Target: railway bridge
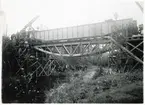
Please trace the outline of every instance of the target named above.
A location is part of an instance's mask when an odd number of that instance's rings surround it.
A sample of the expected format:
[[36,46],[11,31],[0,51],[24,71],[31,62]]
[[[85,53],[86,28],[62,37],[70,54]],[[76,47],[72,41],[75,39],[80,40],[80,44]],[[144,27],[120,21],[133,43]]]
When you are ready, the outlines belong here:
[[[14,42],[19,39],[20,40],[24,39],[24,43],[25,47],[23,48],[20,47],[19,52],[20,52],[22,56],[23,54],[28,52],[27,50],[30,46],[29,41],[34,42],[31,46],[31,48],[35,49],[34,53],[33,51],[33,56],[29,54],[29,58],[33,58],[37,59],[38,55],[42,55],[42,59],[45,58],[45,65],[43,65],[37,60],[32,64],[28,67],[32,67],[32,66],[37,64],[39,66],[32,72],[38,76],[46,76],[51,75],[52,71],[59,68],[56,67],[56,65],[62,66],[59,64],[57,57],[65,58],[69,59],[70,58],[74,58],[93,56],[99,56],[99,58],[97,62],[100,62],[103,58],[103,54],[106,54],[107,64],[108,67],[114,67],[118,69],[122,69],[124,72],[126,68],[132,70],[138,66],[138,65],[142,66],[143,62],[143,35],[139,34],[138,31],[137,23],[136,21],[132,19],[112,20],[108,20],[103,22],[91,24],[69,27],[55,29],[38,31],[33,29],[31,26],[33,22],[38,18],[36,17],[25,26],[17,35],[11,37]],[[25,30],[28,29],[27,31]],[[22,67],[24,66],[19,66]]]

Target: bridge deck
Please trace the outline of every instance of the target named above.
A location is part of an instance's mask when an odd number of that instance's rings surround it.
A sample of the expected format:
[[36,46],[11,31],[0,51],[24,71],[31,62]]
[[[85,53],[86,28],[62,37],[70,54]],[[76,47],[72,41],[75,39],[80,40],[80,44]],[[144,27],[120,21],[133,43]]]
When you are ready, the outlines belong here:
[[[109,36],[108,35],[104,36],[103,37],[101,36],[94,36],[88,37],[76,38],[66,39],[54,40],[46,41],[38,40],[42,42],[41,44],[42,46],[46,44],[48,45],[55,44],[59,45],[60,43],[60,45],[63,44],[72,44],[81,43],[79,42],[83,43],[87,43],[91,41],[91,43],[95,43],[102,44],[108,43],[109,39],[108,41]],[[38,43],[37,45],[39,45]]]
[[110,34],[115,31],[117,30],[121,30],[124,35],[127,29],[128,33],[128,35],[132,35],[133,31],[137,31],[137,25],[136,21],[135,21],[132,19],[123,19],[121,20],[113,21],[115,20],[108,21],[92,24],[82,25],[78,26],[70,27],[55,29],[48,30],[36,31],[33,32],[33,35],[30,35],[32,39],[36,39],[44,41],[60,40],[77,38],[77,39],[85,37],[100,36],[104,36],[108,34]]

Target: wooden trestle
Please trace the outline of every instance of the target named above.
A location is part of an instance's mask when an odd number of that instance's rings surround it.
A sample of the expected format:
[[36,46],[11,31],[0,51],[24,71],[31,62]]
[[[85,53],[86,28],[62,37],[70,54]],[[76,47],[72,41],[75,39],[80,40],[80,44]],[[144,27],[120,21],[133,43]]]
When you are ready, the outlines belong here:
[[[143,63],[143,36],[139,36],[139,35],[135,37],[126,37],[126,39],[123,43],[119,43],[115,38],[111,37],[111,35],[107,35],[109,36],[99,37],[93,37],[77,39],[63,40],[55,41],[47,44],[39,45],[34,46],[35,49],[43,53],[55,56],[68,57],[76,57],[89,56],[101,54],[108,52],[108,60],[109,60],[108,64],[111,68],[112,65],[116,67],[118,69],[123,68],[123,72],[125,69],[129,69],[133,70],[138,65],[142,65]],[[135,50],[140,51],[138,52],[134,52]],[[129,66],[130,66],[130,68],[126,68]],[[133,44],[136,43],[138,44]],[[116,53],[117,51],[117,55]]]
[[[67,39],[61,39],[56,38],[55,40],[45,40],[45,43],[44,41],[45,37],[41,38],[38,36],[45,36],[49,33],[50,34],[49,31],[42,31],[40,32],[30,31],[23,34],[29,34],[30,37],[32,33],[34,37],[37,34],[38,37],[36,37],[39,42],[40,40],[40,45],[36,42],[35,44],[31,46],[31,48],[27,47],[21,48],[21,46],[19,50],[20,55],[27,55],[29,56],[25,59],[33,59],[34,62],[27,67],[32,67],[36,66],[35,69],[32,74],[36,74],[37,77],[42,76],[47,76],[51,75],[51,73],[57,69],[63,68],[63,66],[58,61],[57,57],[74,57],[95,56],[99,56],[99,57],[103,56],[103,54],[107,53],[108,62],[108,66],[111,68],[114,67],[119,70],[122,71],[128,70],[132,70],[143,65],[143,35],[133,35],[136,28],[136,24],[126,25],[128,24],[132,21],[134,23],[132,20],[124,20],[127,22],[123,23],[118,23],[111,21],[110,24],[113,22],[113,26],[111,25],[110,28],[103,27],[103,24],[109,27],[107,23],[106,22],[104,23],[98,24],[99,26],[95,25],[91,25],[95,27],[94,28],[89,27],[90,26],[89,24],[88,27],[84,26],[80,26],[87,29],[89,29],[88,31],[82,30],[84,31],[78,30],[78,27],[74,27],[77,29],[71,32],[68,30],[69,28],[66,29],[68,34],[79,35],[81,35],[81,37],[75,37],[71,38],[67,37]],[[29,53],[32,49],[34,50],[32,56],[31,55],[31,54],[26,54],[28,50],[29,48]],[[35,38],[25,37],[27,38],[22,38],[23,40],[27,39],[36,40]],[[24,67],[23,63],[19,64],[21,69],[22,68]],[[63,28],[61,35],[66,36],[65,31],[63,35]],[[58,36],[60,34],[57,29],[56,31]],[[84,37],[86,33],[87,33],[87,37]],[[96,31],[94,33],[93,29]],[[99,31],[99,34],[95,34],[98,33]],[[105,32],[104,34],[102,33]],[[96,36],[91,36],[94,35]]]

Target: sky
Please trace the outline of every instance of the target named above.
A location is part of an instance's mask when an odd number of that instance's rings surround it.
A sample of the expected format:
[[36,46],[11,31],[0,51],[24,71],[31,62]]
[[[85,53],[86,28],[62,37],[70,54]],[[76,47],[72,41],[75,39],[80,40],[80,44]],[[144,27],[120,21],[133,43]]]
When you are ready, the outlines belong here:
[[37,15],[41,16],[34,22],[33,27],[35,28],[39,26],[40,28],[40,26],[46,29],[60,28],[64,27],[81,25],[82,24],[87,24],[101,22],[108,19],[114,19],[114,13],[118,13],[118,19],[131,18],[132,18],[137,21],[138,25],[143,23],[143,14],[139,8],[135,3],[135,1],[131,0],[81,0],[1,0],[1,8],[5,13],[5,23],[7,24],[7,28],[8,32],[9,35],[21,30],[29,21]]

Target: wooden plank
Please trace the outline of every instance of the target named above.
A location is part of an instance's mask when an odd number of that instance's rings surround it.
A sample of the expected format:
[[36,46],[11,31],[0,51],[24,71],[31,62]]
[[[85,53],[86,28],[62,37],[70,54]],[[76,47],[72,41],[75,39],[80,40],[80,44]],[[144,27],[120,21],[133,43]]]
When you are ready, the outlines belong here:
[[81,43],[84,45],[85,43],[86,45],[90,42],[92,43],[90,44],[104,44],[112,42],[110,40],[106,41],[108,40],[104,41],[100,41],[102,40],[98,41],[90,41],[78,42],[73,41],[75,42],[66,42],[62,43],[64,42],[60,43],[58,43],[54,44],[56,43],[52,44],[54,43],[50,44],[46,44],[40,45],[36,45],[34,46],[41,47],[53,47],[54,45],[58,46],[62,46],[62,44],[65,45],[77,45]]
[[132,51],[142,44],[143,44],[143,41],[140,43],[135,47],[130,51]]
[[134,47],[131,51],[131,52],[135,49],[136,49],[141,52],[143,53],[143,51],[138,48],[137,47],[141,45],[143,42],[142,42],[136,46],[132,45],[131,43],[127,42],[127,44],[128,44],[133,47]]
[[37,50],[47,54],[58,56],[70,57],[71,56],[77,57],[80,56],[85,56],[98,54],[107,52],[111,50],[111,48],[109,49],[103,50],[105,51],[95,52],[86,53],[82,54],[83,53],[75,54],[70,54],[72,55],[68,54],[60,54],[51,52],[44,50],[41,48],[39,48],[35,46],[34,48]]
[[[64,42],[62,43],[67,42],[77,42],[75,41],[80,42],[80,40],[83,41],[90,41],[91,39],[91,42],[93,38],[94,40],[98,38],[103,38],[102,40],[106,39],[106,41],[109,37],[109,35],[105,35],[107,36],[93,36],[78,38],[80,37],[76,38],[66,39],[55,40],[43,41],[43,43],[48,43],[46,44],[50,43],[48,44],[55,43]],[[40,41],[42,41],[41,39]],[[101,39],[99,39],[99,40],[100,40]]]
[[34,66],[38,61],[35,62],[28,67],[30,67]]
[[41,48],[35,46],[34,48],[39,51],[43,52],[43,53],[52,55],[61,56],[61,55],[64,56],[68,57],[70,55],[66,54],[60,54],[62,55],[55,53],[44,50]]
[[80,44],[79,42],[72,54],[74,54],[80,45]]
[[62,45],[65,50],[69,55],[70,53],[67,48],[66,48],[64,44]]
[[95,47],[94,47],[89,51],[92,52],[97,48],[100,46],[99,45],[100,44],[95,45]]
[[43,68],[39,75],[39,76],[44,72],[46,76],[47,74],[45,70],[45,69],[49,62],[50,61],[48,61]]
[[110,37],[111,40],[118,46],[129,54],[139,62],[143,64],[143,61],[136,56],[131,52],[124,47],[118,43],[112,38]]
[[55,49],[57,50],[60,55],[61,53],[57,47],[58,46],[54,45]]
[[90,41],[88,44],[83,50],[86,51],[86,49],[88,49],[90,47],[91,43]]

